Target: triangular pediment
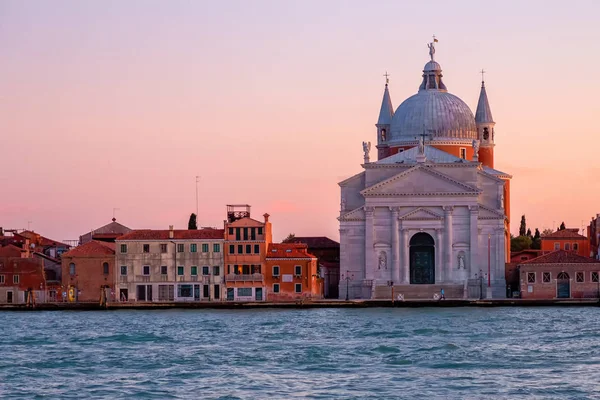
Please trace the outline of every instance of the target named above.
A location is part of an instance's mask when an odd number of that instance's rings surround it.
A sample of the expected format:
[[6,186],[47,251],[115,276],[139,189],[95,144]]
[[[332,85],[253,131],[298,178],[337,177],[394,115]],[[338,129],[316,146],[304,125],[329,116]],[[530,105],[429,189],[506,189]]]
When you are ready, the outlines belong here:
[[502,213],[487,207],[480,205],[479,206],[478,219],[505,219],[505,215]]
[[358,208],[344,214],[340,217],[339,218],[340,221],[364,221],[365,219],[365,215],[363,207]]
[[442,220],[443,216],[425,208],[420,207],[402,216],[399,219],[407,221],[421,220]]
[[451,177],[426,166],[415,166],[388,179],[384,180],[365,189],[361,193],[364,197],[393,196],[421,196],[438,195],[469,196],[478,195],[481,191],[475,187],[465,184]]

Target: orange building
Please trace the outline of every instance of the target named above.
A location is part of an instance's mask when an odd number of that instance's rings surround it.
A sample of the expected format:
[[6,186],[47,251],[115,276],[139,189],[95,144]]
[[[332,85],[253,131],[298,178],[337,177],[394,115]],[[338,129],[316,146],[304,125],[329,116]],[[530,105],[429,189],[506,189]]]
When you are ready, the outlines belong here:
[[266,267],[265,258],[268,247],[272,241],[272,232],[268,214],[264,214],[264,223],[251,218],[250,205],[227,205],[227,219],[225,223],[224,241],[225,245],[224,262],[225,267],[226,299],[230,301],[264,301],[266,292],[264,271]]
[[115,262],[115,244],[111,243],[92,240],[67,252],[62,255],[62,282],[66,292],[67,300],[71,302],[79,301],[84,302],[95,302],[100,301],[102,291],[104,291],[107,299],[114,300],[114,292],[115,280],[114,276]]
[[590,257],[590,244],[588,238],[578,233],[579,229],[569,229],[559,230],[541,238],[542,247],[541,248],[543,253],[554,252],[552,251],[563,250],[572,252],[585,257]]
[[317,274],[317,258],[313,255],[308,253],[308,249],[306,244],[296,243],[286,243],[282,244],[271,244],[268,249],[268,253],[266,259],[266,265],[265,278],[267,289],[267,299],[270,301],[288,301],[300,299],[319,299],[323,297],[322,279]]

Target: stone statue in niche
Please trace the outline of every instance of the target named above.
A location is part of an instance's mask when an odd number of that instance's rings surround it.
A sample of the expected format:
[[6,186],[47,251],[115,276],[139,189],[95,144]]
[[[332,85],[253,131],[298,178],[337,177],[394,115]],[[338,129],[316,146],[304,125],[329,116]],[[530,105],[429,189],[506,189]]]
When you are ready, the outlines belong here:
[[381,251],[379,257],[379,262],[378,269],[387,269],[387,257],[385,252],[383,251]]
[[466,269],[465,260],[465,255],[461,253],[461,254],[458,255],[458,269]]
[[500,209],[504,209],[504,191],[502,188],[500,192],[499,203],[499,207]]
[[346,209],[346,201],[344,197],[342,195],[341,201],[341,205],[340,203],[341,209],[341,211],[345,211]]

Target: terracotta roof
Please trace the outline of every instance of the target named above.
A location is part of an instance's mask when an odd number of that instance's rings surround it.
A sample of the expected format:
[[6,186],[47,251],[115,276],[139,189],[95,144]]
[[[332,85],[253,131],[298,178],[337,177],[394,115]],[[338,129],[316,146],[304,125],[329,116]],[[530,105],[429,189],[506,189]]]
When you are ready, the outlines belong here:
[[169,240],[181,240],[204,239],[224,239],[224,229],[216,229],[204,228],[206,229],[192,230],[174,230],[172,239],[170,237],[170,230],[135,230],[117,238],[117,241],[138,240],[161,240],[165,241]]
[[517,255],[524,254],[531,254],[540,255],[542,252],[542,250],[538,249],[526,249],[519,251],[510,253],[510,257],[519,256]]
[[0,247],[0,257],[21,257],[21,253],[25,251],[23,249],[11,244],[8,245],[3,247]]
[[110,243],[92,240],[92,241],[76,247],[65,253],[63,253],[62,257],[85,257],[107,255],[115,255],[115,243]]
[[323,237],[295,237],[288,243],[302,243],[307,244],[308,248],[315,249],[336,248],[339,248],[339,243],[327,237],[321,236]]
[[269,245],[266,257],[267,259],[272,258],[304,258],[311,259],[316,257],[309,253],[306,244],[294,243],[283,243],[279,244],[273,243]]
[[600,263],[600,261],[593,258],[582,256],[575,253],[562,250],[558,250],[520,263],[518,264],[575,264],[596,263]]
[[31,243],[41,246],[46,247],[50,246],[65,247],[69,248],[70,246],[64,243],[53,240],[40,235],[40,234],[30,231],[26,230],[19,233],[15,234],[15,236],[20,236],[29,239]]
[[579,230],[576,228],[568,228],[570,229],[560,230],[552,233],[545,236],[541,237],[542,240],[547,239],[560,239],[571,238],[586,239],[588,238],[578,233]]

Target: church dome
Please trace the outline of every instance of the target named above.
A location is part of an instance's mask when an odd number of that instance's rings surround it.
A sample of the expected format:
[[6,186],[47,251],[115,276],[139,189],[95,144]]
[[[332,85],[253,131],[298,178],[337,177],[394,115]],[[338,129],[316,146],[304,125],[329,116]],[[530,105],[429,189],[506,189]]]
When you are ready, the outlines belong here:
[[390,126],[389,143],[414,142],[420,135],[427,134],[431,140],[464,140],[469,142],[478,138],[475,118],[469,107],[458,97],[449,93],[442,79],[442,70],[440,64],[434,60],[433,55],[436,51],[431,44],[430,51],[431,60],[425,64],[422,75],[423,79],[418,92],[401,103],[393,115]]
[[405,100],[397,109],[394,114],[390,128],[390,142],[413,141],[424,133],[430,136],[432,140],[441,139],[464,139],[468,140],[477,139],[477,130],[474,115],[468,106],[459,98],[444,90],[426,89],[419,92]]

